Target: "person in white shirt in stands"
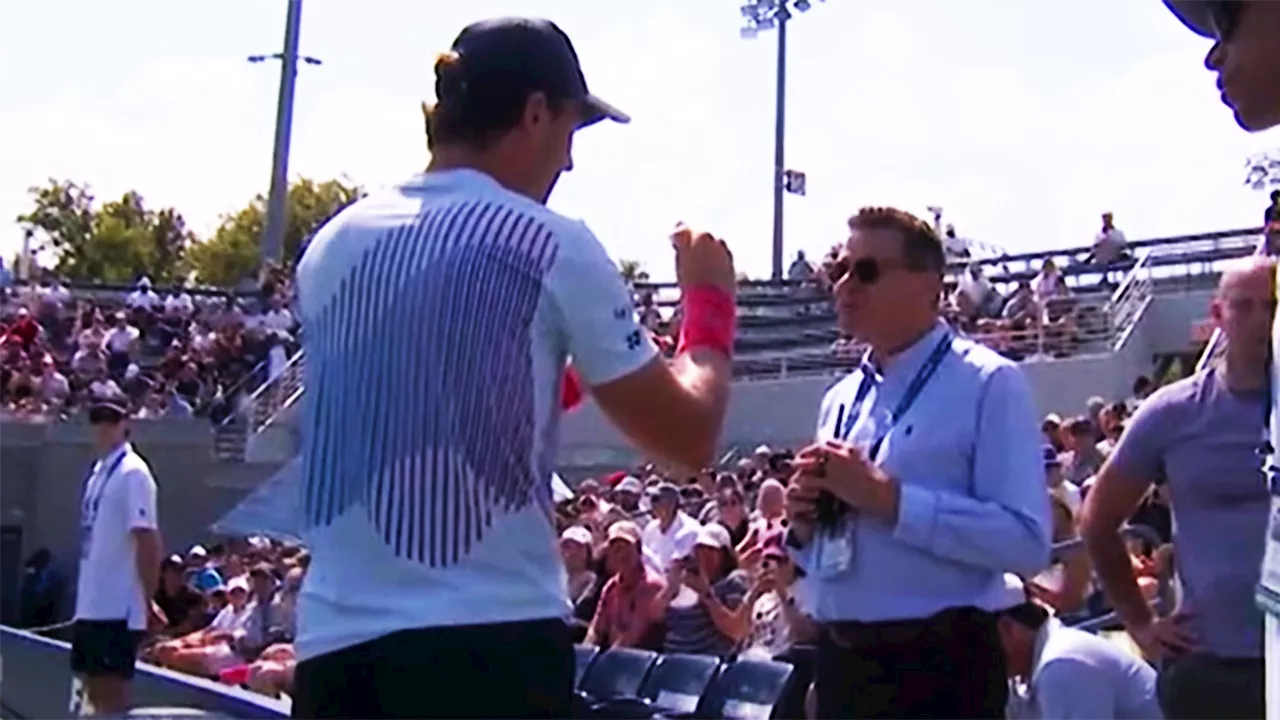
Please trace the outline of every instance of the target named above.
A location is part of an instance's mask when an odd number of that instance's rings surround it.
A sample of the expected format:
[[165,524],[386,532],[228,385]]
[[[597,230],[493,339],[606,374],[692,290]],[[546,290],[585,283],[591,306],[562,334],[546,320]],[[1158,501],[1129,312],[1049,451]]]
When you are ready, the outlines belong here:
[[[1127,241],[1123,232],[1115,226],[1112,212],[1106,212],[1101,215],[1102,227],[1095,239],[1090,256],[1091,262],[1104,268],[1121,259],[1127,247]],[[1107,278],[1111,275],[1106,273]]]
[[605,119],[625,121],[627,117],[589,94],[569,38],[550,21],[512,18],[473,23],[435,63],[437,105],[427,110],[427,144],[433,155],[426,172],[389,191],[358,200],[317,232],[298,263],[296,286],[309,393],[302,415],[301,535],[313,558],[300,595],[293,713],[299,717],[566,717],[572,704],[575,659],[567,617],[570,608],[554,524],[551,479],[567,364],[601,410],[644,454],[691,473],[712,463],[728,397],[735,316],[733,258],[721,240],[680,227],[672,237],[685,317],[680,348],[668,364],[639,325],[618,269],[589,229],[544,207],[559,175],[570,168],[574,131]]
[[143,275],[136,283],[136,289],[126,297],[126,305],[132,309],[139,309],[156,310],[164,306],[160,297],[152,289],[151,279]]
[[654,518],[648,522],[644,528],[642,536],[644,548],[651,551],[659,572],[665,573],[673,560],[689,556],[695,545],[701,526],[698,522],[680,509],[681,497],[678,489],[674,484],[663,482],[650,489],[648,493]]
[[141,638],[150,623],[160,628],[167,624],[161,611],[151,599],[155,596],[163,554],[156,509],[157,485],[148,464],[129,444],[125,409],[116,403],[100,402],[91,407],[89,417],[95,450],[99,456],[85,482],[81,505],[82,544],[70,657],[71,671],[81,678],[86,701],[94,714],[120,716],[129,710],[129,687]]
[[172,318],[189,318],[194,311],[194,304],[191,296],[183,288],[179,287],[172,293],[165,298],[163,304],[165,315]]
[[269,307],[260,320],[262,328],[274,332],[291,334],[297,324],[293,315],[282,303],[278,297],[271,297]]
[[1006,574],[1002,610],[997,613],[997,624],[1009,674],[1013,682],[1007,718],[1045,720],[1089,720],[1107,718],[1119,720],[1156,720],[1163,717],[1156,695],[1156,672],[1145,661],[1097,635],[1065,626],[1044,607],[1029,597],[1023,583],[1016,575]]

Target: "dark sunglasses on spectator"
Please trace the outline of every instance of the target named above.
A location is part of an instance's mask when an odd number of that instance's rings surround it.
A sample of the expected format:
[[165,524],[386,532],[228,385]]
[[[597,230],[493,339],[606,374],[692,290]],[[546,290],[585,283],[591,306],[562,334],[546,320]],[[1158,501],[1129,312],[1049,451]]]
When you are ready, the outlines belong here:
[[828,278],[833,285],[839,282],[848,275],[852,274],[853,278],[863,285],[874,285],[881,279],[885,271],[891,268],[875,258],[865,257],[855,260],[843,258],[830,265],[827,270]]
[[1244,11],[1244,2],[1240,0],[1211,0],[1205,3],[1208,10],[1213,29],[1219,41],[1228,41],[1239,28],[1241,16]]

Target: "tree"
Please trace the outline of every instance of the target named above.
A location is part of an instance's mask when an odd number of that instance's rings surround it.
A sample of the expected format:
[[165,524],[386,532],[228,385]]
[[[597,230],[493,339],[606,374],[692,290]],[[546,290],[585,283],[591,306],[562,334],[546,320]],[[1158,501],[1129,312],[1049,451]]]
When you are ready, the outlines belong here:
[[119,199],[95,209],[94,198],[87,185],[51,179],[47,185],[29,188],[33,208],[16,219],[26,230],[33,233],[33,249],[50,251],[56,259],[55,272],[74,281],[129,283],[144,274],[162,285],[186,276],[185,253],[194,236],[187,228],[181,214],[169,207],[156,212],[147,208],[141,195],[134,191],[127,192]]
[[617,262],[618,269],[621,277],[628,285],[633,285],[637,283],[644,283],[650,281],[650,275],[644,270],[640,261],[636,260],[622,259]]
[[[258,194],[246,207],[235,213],[225,216],[212,237],[190,247],[189,260],[198,280],[211,285],[230,286],[254,275],[259,266],[260,242],[266,223],[266,197]],[[337,179],[319,182],[302,177],[290,186],[287,199],[287,222],[283,246],[283,261],[286,266],[293,265],[304,243],[326,222],[344,208],[365,194],[359,186],[347,184]]]

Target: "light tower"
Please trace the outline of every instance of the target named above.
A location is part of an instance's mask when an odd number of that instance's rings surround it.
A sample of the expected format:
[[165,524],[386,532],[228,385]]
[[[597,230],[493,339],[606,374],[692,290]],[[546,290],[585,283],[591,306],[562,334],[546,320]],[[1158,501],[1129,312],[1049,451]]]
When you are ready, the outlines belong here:
[[788,23],[795,12],[806,13],[812,6],[811,0],[751,0],[740,8],[745,24],[741,30],[742,38],[753,39],[762,31],[777,29],[775,136],[775,149],[773,178],[772,279],[776,281],[783,279],[783,194],[788,191],[801,195],[805,194],[806,178],[802,172],[787,169],[785,165],[786,45]]

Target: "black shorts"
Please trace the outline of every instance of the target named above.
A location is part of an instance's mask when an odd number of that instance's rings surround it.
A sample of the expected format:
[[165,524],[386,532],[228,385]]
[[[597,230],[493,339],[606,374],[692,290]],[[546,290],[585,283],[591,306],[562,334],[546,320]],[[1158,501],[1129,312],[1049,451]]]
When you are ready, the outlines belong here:
[[133,677],[138,650],[144,635],[143,631],[130,630],[126,620],[78,620],[73,624],[70,659],[72,673],[88,676],[110,676],[129,679]]
[[294,718],[567,718],[572,709],[575,657],[568,624],[560,618],[496,624],[413,629],[401,631],[300,662],[295,672],[292,712]]

